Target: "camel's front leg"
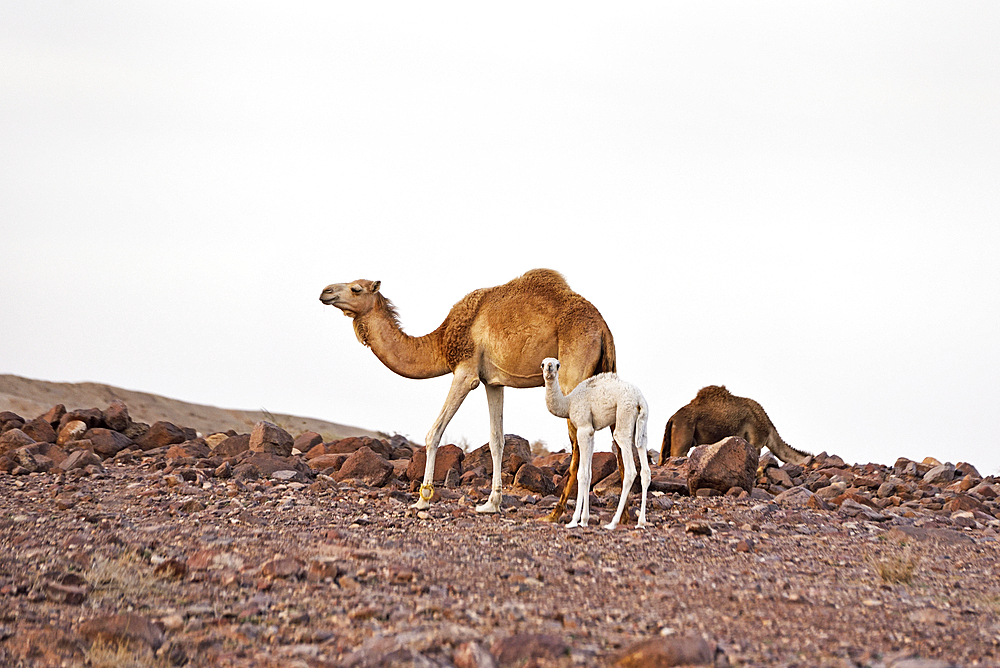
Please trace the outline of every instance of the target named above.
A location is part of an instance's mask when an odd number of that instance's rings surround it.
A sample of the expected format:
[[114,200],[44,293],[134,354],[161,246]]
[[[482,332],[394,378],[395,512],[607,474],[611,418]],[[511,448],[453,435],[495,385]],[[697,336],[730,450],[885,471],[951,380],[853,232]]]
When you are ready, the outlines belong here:
[[493,463],[492,486],[491,494],[486,502],[476,507],[476,511],[480,513],[499,513],[502,499],[502,461],[504,445],[503,416],[503,385],[485,385],[487,396],[490,420],[490,449]]
[[592,478],[592,463],[594,444],[594,429],[589,426],[580,427],[577,433],[579,450],[579,465],[577,481],[577,497],[576,506],[572,520],[566,527],[586,526],[589,522],[590,512],[589,503],[590,485]]
[[477,387],[480,382],[478,376],[474,373],[457,369],[454,376],[445,404],[437,419],[426,437],[426,458],[425,471],[417,502],[410,507],[418,509],[425,509],[431,506],[429,502],[433,495],[433,483],[435,467],[436,453],[445,430],[469,392]]

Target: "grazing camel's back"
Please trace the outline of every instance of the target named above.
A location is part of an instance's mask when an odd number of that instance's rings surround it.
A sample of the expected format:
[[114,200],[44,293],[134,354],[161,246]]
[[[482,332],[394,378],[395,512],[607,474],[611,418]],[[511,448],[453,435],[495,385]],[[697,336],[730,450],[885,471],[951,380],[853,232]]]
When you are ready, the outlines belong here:
[[708,386],[700,389],[694,400],[677,411],[667,422],[661,448],[659,463],[663,464],[668,456],[683,456],[694,446],[715,443],[729,436],[741,436],[758,450],[758,454],[765,446],[782,461],[802,464],[811,455],[790,446],[782,440],[770,419],[760,404],[752,399],[733,395],[723,386]]

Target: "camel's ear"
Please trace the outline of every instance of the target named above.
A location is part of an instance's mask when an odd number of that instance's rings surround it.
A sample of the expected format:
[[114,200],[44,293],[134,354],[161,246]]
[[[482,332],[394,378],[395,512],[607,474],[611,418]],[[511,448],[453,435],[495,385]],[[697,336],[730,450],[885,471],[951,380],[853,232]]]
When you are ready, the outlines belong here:
[[372,283],[371,290],[371,292],[374,293],[378,292],[380,287],[381,281],[377,280]]

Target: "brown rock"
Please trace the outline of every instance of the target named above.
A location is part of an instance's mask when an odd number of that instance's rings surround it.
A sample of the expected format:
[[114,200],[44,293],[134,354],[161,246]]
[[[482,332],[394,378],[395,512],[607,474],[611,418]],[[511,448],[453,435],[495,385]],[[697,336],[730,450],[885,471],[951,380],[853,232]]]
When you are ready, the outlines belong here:
[[369,448],[363,447],[348,457],[348,458],[334,477],[338,482],[348,479],[357,479],[371,486],[379,487],[385,484],[390,478],[394,471],[392,464]]
[[314,471],[322,471],[329,468],[339,471],[343,463],[352,455],[341,453],[339,454],[323,454],[306,460],[308,464]]
[[659,637],[640,642],[626,649],[614,665],[621,668],[662,668],[685,665],[714,665],[716,646],[700,637]]
[[307,431],[302,433],[293,440],[293,448],[298,450],[302,453],[306,453],[316,446],[322,444],[323,440],[321,435],[312,431]]
[[72,452],[59,464],[59,468],[66,471],[82,468],[92,465],[101,466],[101,459],[93,451],[86,449],[79,449]]
[[[435,459],[434,484],[443,484],[449,470],[454,470],[456,475],[460,476],[463,470],[463,461],[466,455],[461,449],[454,445],[439,446]],[[421,448],[414,452],[406,471],[407,480],[422,480],[426,464],[426,448]]]
[[255,426],[250,436],[249,449],[254,452],[275,454],[284,457],[290,456],[294,440],[287,431],[267,421],[258,421]]
[[102,640],[109,643],[134,643],[147,646],[156,651],[163,643],[165,638],[162,630],[146,617],[132,613],[118,614],[94,618],[80,625],[79,630],[80,634],[91,641]]
[[168,449],[165,456],[169,459],[204,458],[210,456],[211,452],[206,442],[201,438],[196,439],[173,445]]
[[947,512],[952,513],[962,511],[978,511],[982,512],[986,509],[981,502],[970,496],[965,494],[960,494],[944,503],[943,508]]
[[732,487],[740,487],[746,490],[753,489],[758,461],[758,451],[745,440],[739,437],[730,436],[714,444],[699,446],[690,451],[688,462],[688,489],[693,496],[699,488],[710,488],[725,493]]
[[133,442],[127,437],[119,432],[105,428],[94,428],[89,430],[85,433],[84,438],[91,441],[94,451],[106,458],[112,457],[120,451],[133,445]]
[[[497,661],[502,668],[527,665],[530,660],[539,660],[555,662],[569,655],[569,648],[563,640],[557,636],[546,634],[533,634],[523,633],[504,638],[495,642],[491,650]],[[540,662],[536,661],[532,665],[536,665]]]
[[103,425],[103,412],[95,407],[88,409],[77,409],[63,414],[59,422],[59,430],[67,423],[74,420],[84,421],[89,429],[100,427]]
[[368,447],[382,457],[388,460],[392,455],[392,449],[387,442],[380,439],[375,439],[367,437],[350,437],[325,444],[325,453],[330,454],[351,454],[364,447]]
[[617,456],[612,452],[594,452],[592,462],[592,486],[598,483],[617,471],[618,471]]
[[240,466],[250,465],[257,469],[261,475],[268,477],[278,471],[297,471],[300,475],[300,481],[304,482],[312,477],[312,472],[308,465],[299,457],[283,457],[270,453],[257,452],[249,455]]
[[306,574],[306,579],[312,582],[321,582],[327,579],[334,580],[346,571],[339,561],[332,557],[325,556],[313,557],[309,562]]
[[114,400],[110,405],[103,413],[103,421],[107,427],[116,431],[123,432],[127,429],[130,423],[130,418],[125,403],[119,400]]
[[18,428],[14,428],[3,433],[0,437],[0,453],[11,451],[35,443],[35,440]]
[[975,466],[966,462],[959,462],[955,468],[958,473],[964,476],[971,476],[978,479],[982,478]]
[[4,641],[0,653],[0,657],[11,661],[5,665],[16,666],[70,666],[85,665],[87,642],[76,633],[53,626],[38,629],[22,628]]
[[51,424],[42,418],[38,418],[26,423],[21,427],[21,431],[38,443],[56,443],[56,433]]
[[302,572],[304,565],[301,561],[292,557],[280,556],[275,557],[261,565],[261,574],[265,576],[281,578],[289,578],[297,576]]
[[62,416],[66,414],[66,407],[62,404],[56,404],[40,417],[51,425],[54,430],[58,430]]
[[240,454],[249,450],[250,434],[239,434],[226,439],[213,449],[212,454],[224,457],[234,456]]
[[[505,436],[505,444],[501,463],[502,471],[514,475],[523,463],[528,462],[533,459],[528,441],[518,435],[509,434]],[[468,470],[482,466],[486,473],[487,477],[492,476],[493,468],[492,457],[488,443],[467,454],[463,462],[463,467]]]
[[514,485],[535,493],[545,496],[555,493],[556,487],[551,476],[545,475],[541,469],[532,464],[526,463],[520,467],[514,479]]
[[136,440],[136,444],[144,451],[165,447],[175,444],[182,443],[187,439],[185,434],[182,429],[170,422],[164,421],[160,421],[153,424],[145,434]]

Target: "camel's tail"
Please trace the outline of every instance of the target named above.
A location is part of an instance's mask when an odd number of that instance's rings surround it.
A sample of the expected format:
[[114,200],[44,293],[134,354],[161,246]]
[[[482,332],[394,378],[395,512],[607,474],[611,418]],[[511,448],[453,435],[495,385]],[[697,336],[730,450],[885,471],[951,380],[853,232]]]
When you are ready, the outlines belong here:
[[667,421],[662,442],[658,463],[659,466],[663,466],[666,462],[667,458],[670,457],[671,447],[671,441],[672,425],[673,417]]
[[635,445],[641,457],[648,457],[647,453],[648,437],[647,431],[648,413],[648,408],[644,402],[640,402],[638,406],[637,415],[635,426]]
[[605,327],[602,336],[602,342],[601,355],[597,363],[594,375],[607,372],[614,373],[617,371],[616,366],[616,354],[613,336],[608,328]]
[[785,442],[772,427],[771,433],[769,434],[765,445],[777,458],[784,462],[796,464],[802,464],[812,455],[792,447]]

